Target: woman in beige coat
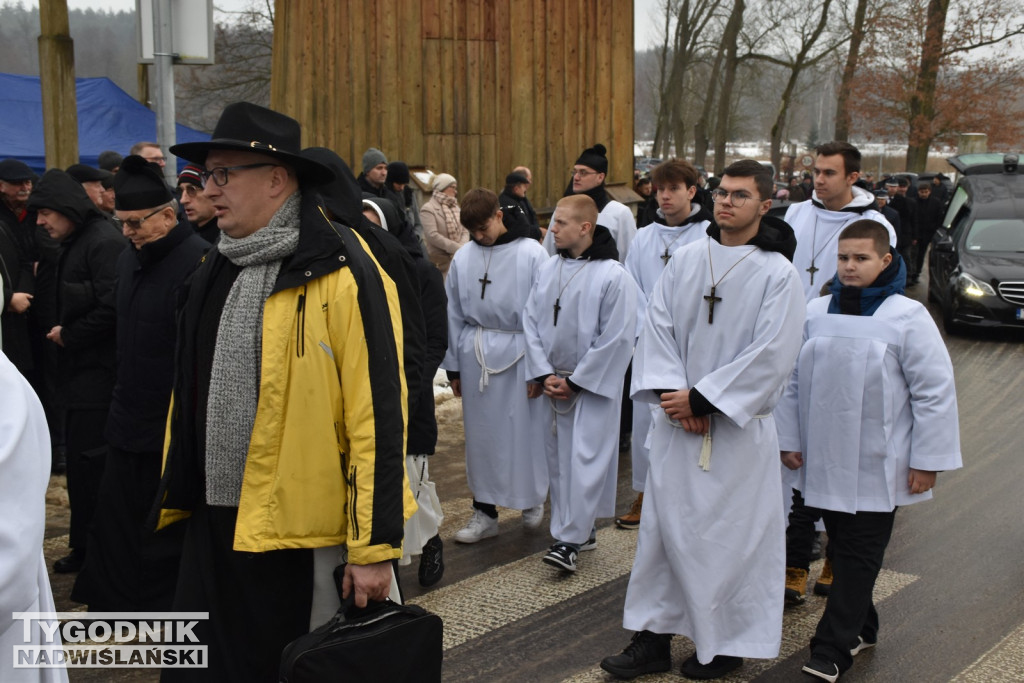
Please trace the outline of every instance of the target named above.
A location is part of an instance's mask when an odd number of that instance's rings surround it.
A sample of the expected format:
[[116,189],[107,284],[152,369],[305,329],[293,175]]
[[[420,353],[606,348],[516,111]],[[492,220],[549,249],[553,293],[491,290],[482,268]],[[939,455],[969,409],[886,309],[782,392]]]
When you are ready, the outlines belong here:
[[460,221],[460,208],[456,199],[457,191],[457,181],[452,175],[442,173],[435,177],[432,186],[433,191],[432,196],[420,209],[420,215],[429,258],[446,278],[452,257],[458,249],[469,241],[469,233]]

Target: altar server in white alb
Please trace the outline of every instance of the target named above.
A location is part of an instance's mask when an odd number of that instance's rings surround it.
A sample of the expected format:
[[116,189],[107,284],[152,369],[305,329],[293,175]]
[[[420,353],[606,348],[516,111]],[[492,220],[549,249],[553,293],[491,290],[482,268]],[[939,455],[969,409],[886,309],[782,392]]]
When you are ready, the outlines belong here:
[[675,252],[652,293],[634,359],[632,396],[660,407],[651,436],[650,462],[636,556],[626,595],[623,626],[637,632],[624,652],[602,660],[602,668],[624,679],[671,668],[671,634],[685,635],[694,641],[697,652],[682,664],[683,676],[701,679],[719,678],[742,665],[743,657],[772,658],[779,654],[783,610],[784,534],[776,430],[771,413],[792,370],[799,347],[805,305],[798,275],[790,262],[795,244],[792,231],[783,221],[769,217],[773,182],[769,171],[754,160],[741,160],[727,167],[713,196],[715,224],[706,237]]
[[[838,237],[843,228],[860,219],[872,219],[886,226],[891,246],[896,246],[897,234],[877,208],[873,195],[853,184],[860,178],[861,152],[848,142],[836,141],[817,146],[814,164],[814,188],[810,199],[790,206],[784,219],[792,226],[798,244],[792,261],[802,280],[806,300],[810,301],[820,296],[822,287],[831,274],[838,243]],[[787,502],[792,501],[787,532],[787,573],[784,592],[787,604],[803,603],[818,518],[817,514],[807,509],[795,486],[796,475],[791,471],[782,467],[782,476]],[[831,561],[827,561],[815,589],[816,594],[827,594],[828,578],[831,574]]]
[[860,178],[861,154],[857,148],[847,142],[837,141],[823,144],[817,147],[814,165],[814,189],[810,199],[791,205],[784,216],[793,229],[798,243],[792,262],[801,277],[807,301],[816,298],[829,276],[837,249],[838,237],[843,228],[860,219],[870,219],[881,223],[888,231],[891,246],[895,247],[897,238],[894,229],[876,208],[875,195],[853,184]]
[[542,431],[545,438],[551,502],[550,530],[555,541],[542,561],[561,570],[576,571],[579,552],[596,548],[596,518],[614,516],[617,472],[618,430],[624,375],[633,351],[637,310],[637,285],[617,260],[616,246],[608,230],[598,223],[598,210],[592,199],[586,196],[570,196],[559,200],[549,230],[560,252],[544,263],[523,317],[527,344],[527,376],[544,389],[546,414]]
[[523,525],[536,529],[542,521],[548,485],[542,421],[545,410],[538,387],[530,388],[528,395],[522,313],[537,280],[539,267],[549,258],[541,246],[516,224],[510,230],[504,225],[497,195],[485,188],[468,191],[462,202],[460,219],[471,235],[471,241],[455,252],[445,284],[448,298],[449,347],[441,367],[447,371],[455,396],[463,399],[467,480],[474,497],[474,513],[466,526],[455,534],[456,542],[473,543],[498,534],[498,506],[523,510]]
[[[642,327],[647,298],[653,293],[654,287],[675,251],[692,242],[705,238],[713,217],[709,208],[693,201],[698,185],[698,172],[690,162],[682,159],[670,159],[656,166],[651,174],[658,206],[656,221],[638,231],[625,262],[626,270],[633,276],[643,293],[638,318],[638,331]],[[631,447],[633,487],[639,494],[628,513],[614,520],[620,528],[634,529],[639,526],[642,507],[644,484],[647,474],[649,456],[646,444],[653,410],[657,408],[645,402],[635,402],[632,421],[632,443]]]
[[[632,242],[637,233],[636,222],[631,210],[619,201],[614,200],[607,191],[605,183],[608,171],[607,149],[601,144],[596,144],[592,147],[585,149],[575,163],[571,172],[571,180],[564,196],[585,195],[594,200],[599,212],[597,223],[603,226],[610,232],[618,253],[617,260],[625,262]],[[554,237],[549,231],[545,236],[543,244],[549,254],[553,255],[560,249],[555,242]],[[554,213],[550,222],[554,222]]]
[[[18,650],[35,646],[53,646],[58,652],[62,646],[59,632],[48,637],[37,619],[27,622],[13,617],[15,612],[51,612],[55,609],[43,553],[43,540],[46,512],[45,500],[50,470],[50,442],[46,421],[41,404],[28,383],[6,356],[0,353],[0,681],[20,683],[68,681],[67,672],[63,666],[52,668],[15,668]],[[46,658],[50,648],[44,647],[31,661],[54,661]]]
[[811,643],[811,657],[802,671],[830,683],[852,666],[854,655],[877,644],[879,621],[871,597],[893,526],[896,507],[931,499],[937,472],[961,468],[957,404],[953,370],[946,347],[926,307],[902,295],[907,273],[901,257],[890,245],[884,225],[863,219],[845,228],[838,241],[838,270],[829,294],[809,303],[803,345],[790,383],[776,410],[783,464],[799,471],[798,485],[809,508],[822,514],[829,537],[833,579],[825,609]]

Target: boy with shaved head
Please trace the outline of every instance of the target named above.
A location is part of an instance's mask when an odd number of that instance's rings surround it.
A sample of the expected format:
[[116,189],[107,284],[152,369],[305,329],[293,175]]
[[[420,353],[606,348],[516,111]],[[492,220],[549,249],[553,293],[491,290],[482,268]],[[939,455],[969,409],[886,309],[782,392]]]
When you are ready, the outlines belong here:
[[544,421],[553,428],[544,430],[551,504],[550,532],[556,541],[542,561],[563,571],[576,571],[578,552],[596,548],[595,519],[614,516],[615,503],[618,435],[608,430],[619,423],[623,378],[632,353],[637,311],[637,285],[618,261],[618,252],[610,231],[598,223],[598,207],[587,195],[571,195],[559,201],[549,229],[558,252],[541,266],[536,284],[527,303],[523,323],[527,342],[526,375],[534,385],[542,385],[548,406]]

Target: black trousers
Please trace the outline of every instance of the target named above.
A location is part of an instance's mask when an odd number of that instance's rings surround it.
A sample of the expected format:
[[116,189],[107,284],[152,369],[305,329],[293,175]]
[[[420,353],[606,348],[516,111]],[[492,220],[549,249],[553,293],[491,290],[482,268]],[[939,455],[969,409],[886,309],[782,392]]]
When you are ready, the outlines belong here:
[[821,517],[821,510],[807,507],[801,494],[797,489],[792,489],[792,505],[788,520],[788,525],[786,531],[786,567],[808,570],[812,557],[812,548],[817,532],[814,525]]
[[278,681],[281,652],[289,642],[309,631],[313,592],[313,551],[309,549],[289,549],[256,553],[240,552],[232,549],[238,509],[200,504],[187,521],[178,524],[187,524],[173,610],[181,612],[209,612],[209,619],[198,624],[194,631],[201,644],[208,646],[209,669],[163,669],[161,679],[164,683],[178,681],[193,683],[197,681],[254,683]]
[[833,580],[823,615],[811,640],[811,654],[822,656],[836,663],[841,673],[849,669],[854,661],[849,650],[856,645],[859,636],[870,642],[876,642],[879,625],[877,612],[872,601],[873,590],[893,528],[895,512],[859,512],[855,514],[821,510],[829,538],[833,575]]
[[69,545],[73,550],[87,551],[88,535],[96,507],[107,454],[107,445],[103,435],[107,418],[107,410],[76,410],[66,410],[64,431],[67,467],[67,486],[70,508],[70,534]]
[[149,518],[156,499],[162,464],[162,455],[159,451],[142,453],[125,451],[110,446],[88,542],[89,550],[84,567],[77,577],[71,596],[77,602],[87,603],[92,611],[170,611],[176,584],[185,524],[175,524],[159,531],[152,529]]

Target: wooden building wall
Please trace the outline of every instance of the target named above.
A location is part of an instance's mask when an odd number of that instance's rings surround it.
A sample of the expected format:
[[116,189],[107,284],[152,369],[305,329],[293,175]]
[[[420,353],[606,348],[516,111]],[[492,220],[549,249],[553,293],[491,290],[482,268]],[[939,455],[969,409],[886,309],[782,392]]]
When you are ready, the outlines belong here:
[[569,177],[568,170],[583,149],[601,141],[609,150],[609,183],[631,182],[633,139],[633,1],[621,0],[276,0],[271,106],[300,120],[304,130],[304,146],[327,146],[349,161],[358,176],[363,151],[378,146],[389,158],[454,174],[462,192],[480,184],[500,192],[506,175],[516,164],[530,166],[535,178],[529,197],[537,207],[552,205],[563,192]]

